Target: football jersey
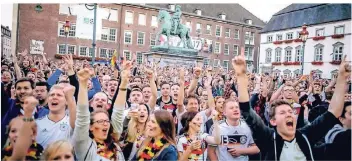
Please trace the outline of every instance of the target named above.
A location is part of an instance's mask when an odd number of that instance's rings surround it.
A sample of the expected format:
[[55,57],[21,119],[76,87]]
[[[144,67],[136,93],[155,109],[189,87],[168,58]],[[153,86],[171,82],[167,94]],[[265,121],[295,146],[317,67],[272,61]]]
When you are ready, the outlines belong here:
[[[220,145],[211,145],[213,146],[217,146],[216,151],[216,155],[217,153],[218,160],[235,161],[245,161],[249,160],[248,156],[244,156],[242,155],[238,157],[234,157],[228,152],[228,148],[246,148],[250,146],[248,145],[254,144],[254,140],[253,140],[251,131],[247,124],[244,121],[240,120],[240,122],[238,126],[232,126],[228,124],[227,124],[226,120],[219,122],[221,141]],[[214,129],[213,125],[210,130],[210,135],[212,135]]]
[[58,140],[70,140],[71,137],[73,133],[73,130],[69,123],[69,116],[67,115],[66,114],[64,118],[57,122],[54,122],[48,118],[48,115],[45,116],[36,120],[38,132],[36,139],[39,144],[43,146],[44,150],[50,143],[57,141]]
[[[188,158],[189,161],[206,161],[207,156],[206,143],[205,138],[210,134],[204,133],[201,136],[200,134],[200,139],[202,143],[201,144],[201,149],[193,150]],[[183,152],[187,150],[187,148],[191,148],[190,147],[192,140],[188,140],[185,134],[181,135],[180,135],[177,140],[177,148],[178,152]]]

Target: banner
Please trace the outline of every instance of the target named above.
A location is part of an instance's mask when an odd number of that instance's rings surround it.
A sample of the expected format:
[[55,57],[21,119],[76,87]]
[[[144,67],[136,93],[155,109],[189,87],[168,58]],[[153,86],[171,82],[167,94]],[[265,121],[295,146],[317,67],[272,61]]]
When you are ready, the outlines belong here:
[[40,40],[30,40],[30,54],[43,54],[44,50],[44,41]]
[[[94,16],[94,10],[89,10],[83,5],[73,5],[71,6],[72,10],[74,16],[75,14],[77,18],[76,23],[76,37],[82,39],[93,39]],[[105,11],[102,9],[97,7],[97,11],[96,30],[96,40],[101,40],[102,24],[102,19],[105,15],[106,18]]]

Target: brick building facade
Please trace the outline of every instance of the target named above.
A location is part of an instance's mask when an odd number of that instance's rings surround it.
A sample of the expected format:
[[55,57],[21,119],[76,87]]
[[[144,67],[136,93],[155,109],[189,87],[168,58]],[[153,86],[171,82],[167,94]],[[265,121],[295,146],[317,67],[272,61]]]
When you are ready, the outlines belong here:
[[[249,65],[249,69],[257,70],[257,55],[259,52],[260,37],[259,32],[265,24],[241,6],[237,4],[180,4],[183,13],[181,23],[186,25],[190,28],[192,40],[199,51],[199,55],[206,57],[205,63],[216,67],[219,63],[226,68],[230,68],[230,62],[233,57],[240,52],[241,47],[245,47],[245,52]],[[65,44],[67,41],[69,53],[73,53],[78,56],[86,56],[88,57],[92,55],[92,35],[87,29],[81,27],[85,25],[78,24],[82,17],[89,23],[90,17],[86,18],[84,14],[89,15],[89,12],[84,5],[72,4],[42,4],[42,11],[35,10],[36,4],[19,4],[18,50],[29,49],[33,40],[43,42],[43,48],[50,58],[54,58],[56,55],[65,53]],[[160,28],[160,24],[157,19],[159,9],[164,9],[172,13],[176,5],[160,4],[99,4],[98,9],[97,26],[96,57],[109,58],[115,49],[122,54],[126,54],[129,58],[133,53],[137,53],[137,61],[141,62],[143,59],[142,52],[149,51],[151,46],[158,42],[154,39],[156,34]],[[71,24],[71,29],[67,39],[64,36],[62,27],[66,19],[70,20]]]

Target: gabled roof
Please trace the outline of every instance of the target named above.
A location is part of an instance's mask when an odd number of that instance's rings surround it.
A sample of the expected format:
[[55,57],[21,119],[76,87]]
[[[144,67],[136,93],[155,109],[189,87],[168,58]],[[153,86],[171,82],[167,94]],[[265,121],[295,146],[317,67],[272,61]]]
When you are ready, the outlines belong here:
[[[180,5],[181,7],[182,12],[193,13],[196,9],[200,9],[202,13],[202,16],[205,16],[217,18],[220,13],[225,13],[226,15],[226,20],[229,20],[236,21],[244,23],[246,19],[250,19],[252,20],[252,24],[258,26],[264,26],[265,24],[264,22],[240,5],[236,3],[231,3],[233,4],[177,4],[175,5]],[[145,4],[147,5],[162,8],[168,9],[168,4]]]
[[351,19],[351,4],[292,4],[287,7],[278,12],[279,13],[274,14],[270,20],[262,30],[261,33],[265,33],[300,27],[305,23],[309,26],[309,25],[313,25],[325,23],[338,21]]

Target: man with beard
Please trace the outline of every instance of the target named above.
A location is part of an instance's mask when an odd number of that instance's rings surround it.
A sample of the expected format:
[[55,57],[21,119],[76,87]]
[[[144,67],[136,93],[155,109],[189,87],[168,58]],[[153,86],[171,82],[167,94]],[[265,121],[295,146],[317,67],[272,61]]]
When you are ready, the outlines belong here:
[[232,61],[232,66],[234,67],[237,77],[239,96],[239,104],[243,118],[251,129],[253,134],[253,139],[263,154],[265,160],[292,160],[293,157],[296,160],[314,160],[312,149],[313,145],[323,137],[335,124],[339,122],[338,117],[340,117],[342,112],[344,100],[343,96],[346,83],[344,83],[346,75],[350,74],[351,68],[349,67],[345,67],[345,59],[342,60],[339,71],[339,76],[336,91],[340,91],[334,93],[331,104],[335,106],[329,106],[328,112],[325,113],[316,119],[310,124],[296,130],[297,120],[290,103],[285,100],[275,100],[271,105],[269,114],[270,118],[270,124],[276,128],[271,128],[265,125],[263,121],[253,110],[249,103],[248,86],[249,82],[246,76],[246,63],[244,53],[240,55],[235,57]]
[[37,108],[39,111],[43,108],[48,108],[47,103],[48,92],[50,89],[50,88],[47,82],[37,82],[36,85],[34,92],[34,95],[39,102],[39,106],[38,104]]
[[161,87],[160,85],[161,89],[161,94],[162,96],[157,99],[156,104],[161,108],[159,109],[164,109],[171,113],[171,114],[175,111],[173,110],[177,107],[173,104],[172,97],[170,95],[170,84],[169,84],[166,82],[162,82]]
[[[49,144],[58,140],[68,140],[71,138],[75,124],[76,114],[76,103],[74,97],[75,87],[68,84],[60,84],[58,85],[54,85],[51,89],[49,93],[48,100],[49,114],[40,118],[36,120],[38,130],[38,134],[36,138],[36,141],[45,148]],[[69,114],[66,113],[66,104]]]
[[[5,115],[2,119],[1,124],[1,130],[2,141],[1,143],[3,148],[4,143],[5,144],[7,136],[5,135],[7,125],[8,125],[11,120],[16,117],[24,114],[23,108],[22,107],[24,99],[27,96],[32,96],[33,94],[34,87],[34,83],[31,79],[27,78],[22,78],[18,80],[17,80],[15,84],[16,99],[14,101],[16,102],[11,104],[13,106],[8,107],[8,109]],[[33,114],[34,118],[38,118],[43,116],[44,115],[49,113],[47,109],[42,109],[43,111],[39,113],[37,109]],[[11,101],[9,97],[7,95],[7,99],[6,97],[5,100]],[[1,108],[5,108],[7,107],[3,107]],[[1,91],[4,92],[6,91]]]

